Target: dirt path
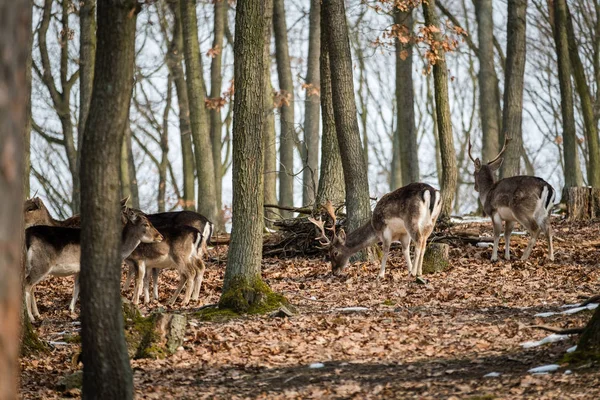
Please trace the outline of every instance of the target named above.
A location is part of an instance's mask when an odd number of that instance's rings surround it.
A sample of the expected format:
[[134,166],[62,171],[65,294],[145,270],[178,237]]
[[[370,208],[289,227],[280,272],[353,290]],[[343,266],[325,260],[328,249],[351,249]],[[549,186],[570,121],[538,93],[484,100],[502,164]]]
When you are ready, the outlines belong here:
[[[386,279],[380,283],[376,279],[378,265],[371,263],[354,263],[342,278],[331,278],[328,265],[321,260],[264,260],[263,276],[274,290],[284,293],[299,310],[299,315],[286,319],[253,316],[217,322],[191,320],[184,349],[166,360],[133,360],[137,398],[432,398],[557,398],[600,398],[600,371],[585,369],[565,373],[567,365],[552,374],[534,375],[527,372],[530,368],[557,362],[575,342],[575,338],[524,350],[520,343],[545,337],[547,333],[526,327],[540,323],[564,327],[581,326],[590,318],[591,311],[543,318],[533,316],[539,312],[564,311],[559,306],[580,301],[579,297],[600,293],[600,236],[597,224],[583,226],[555,223],[555,232],[564,242],[556,242],[556,262],[545,260],[546,242],[543,238],[536,247],[529,262],[511,261],[489,262],[491,250],[468,245],[451,247],[452,267],[447,271],[430,277],[430,285],[419,285],[409,280],[400,251],[393,251]],[[74,366],[71,359],[79,345],[57,345],[50,357],[22,359],[22,398],[60,398],[64,395],[54,389],[60,377],[81,367]],[[70,297],[71,281],[52,279],[38,289],[39,310],[46,319],[38,329],[45,340],[61,341],[70,334],[77,334],[78,323],[70,319],[66,310]],[[202,305],[218,301],[224,269],[222,265],[209,265],[203,293]],[[527,239],[516,236],[512,241],[514,258],[522,253]],[[473,224],[468,229],[491,234],[491,226]],[[176,279],[174,274],[165,274],[162,281],[174,287]],[[338,308],[365,307],[364,311],[346,312]],[[160,296],[169,297],[170,289],[163,283]],[[483,377],[490,372],[500,372],[499,378]],[[309,368],[314,363],[324,364],[321,368]]]

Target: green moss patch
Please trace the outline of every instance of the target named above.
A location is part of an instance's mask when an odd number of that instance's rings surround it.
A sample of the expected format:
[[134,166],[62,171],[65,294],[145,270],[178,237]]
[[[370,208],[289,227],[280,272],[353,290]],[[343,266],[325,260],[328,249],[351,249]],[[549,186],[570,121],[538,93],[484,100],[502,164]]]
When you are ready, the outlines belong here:
[[295,310],[284,296],[278,293],[273,292],[259,277],[250,281],[242,278],[238,278],[233,280],[226,291],[223,293],[219,302],[219,310],[223,311],[228,310],[237,314],[266,314],[276,310],[283,305],[290,309],[294,312]]

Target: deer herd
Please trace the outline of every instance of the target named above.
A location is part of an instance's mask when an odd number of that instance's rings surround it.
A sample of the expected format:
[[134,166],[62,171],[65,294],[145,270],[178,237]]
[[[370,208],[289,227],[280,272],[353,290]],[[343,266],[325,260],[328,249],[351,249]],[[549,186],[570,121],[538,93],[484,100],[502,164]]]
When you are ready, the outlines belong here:
[[[180,278],[178,286],[169,301],[170,305],[174,304],[185,286],[182,304],[187,305],[191,300],[198,301],[205,268],[203,259],[213,231],[213,224],[207,218],[193,211],[168,212],[149,214],[127,207],[125,198],[122,203],[121,258],[128,271],[125,289],[135,280],[132,300],[137,305],[143,292],[145,304],[150,301],[149,282],[153,277],[153,297],[158,301],[158,274],[163,269],[176,269]],[[353,254],[378,242],[382,242],[383,254],[378,278],[384,278],[390,247],[393,242],[400,242],[409,274],[418,278],[422,275],[422,266],[427,240],[432,232],[442,209],[442,197],[440,191],[425,183],[412,183],[383,196],[374,207],[371,219],[355,230],[346,235],[343,230],[336,232],[336,216],[330,202],[324,207],[334,223],[326,229],[323,219],[308,218],[322,233],[317,239],[328,249],[334,276],[340,274]],[[471,156],[471,144],[469,140],[468,154],[474,165],[475,187],[485,214],[490,216],[493,224],[494,240],[491,261],[498,260],[498,246],[504,220],[505,259],[510,260],[510,236],[517,221],[530,233],[530,239],[521,260],[528,258],[541,232],[548,236],[550,261],[554,259],[550,214],[555,198],[555,190],[541,178],[530,176],[516,176],[495,181],[494,173],[503,163],[502,156],[510,139],[506,138],[503,148],[494,159],[485,164]],[[60,222],[53,218],[40,198],[35,197],[25,201],[24,216],[26,253],[25,258],[25,302],[29,318],[33,321],[40,317],[34,293],[35,285],[49,276],[76,276],[69,309],[73,314],[79,293],[79,280],[81,247],[80,238],[80,219],[78,215]],[[414,241],[414,257],[410,258],[410,243]],[[326,234],[326,230],[333,232],[331,240]]]

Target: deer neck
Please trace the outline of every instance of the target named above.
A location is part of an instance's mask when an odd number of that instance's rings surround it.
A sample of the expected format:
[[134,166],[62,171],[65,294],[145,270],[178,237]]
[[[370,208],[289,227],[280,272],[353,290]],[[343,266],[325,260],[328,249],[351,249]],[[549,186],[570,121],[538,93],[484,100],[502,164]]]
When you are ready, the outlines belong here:
[[489,196],[491,190],[495,183],[495,179],[492,170],[485,168],[487,169],[480,171],[479,182],[478,181],[479,186],[480,200],[483,206],[485,204],[486,200]]
[[345,243],[345,248],[349,254],[353,254],[365,248],[378,242],[378,237],[375,230],[372,225],[370,219],[369,221],[357,229],[347,235]]
[[141,238],[134,234],[134,227],[129,221],[123,229],[122,234],[121,259],[126,259],[136,248],[141,242]]

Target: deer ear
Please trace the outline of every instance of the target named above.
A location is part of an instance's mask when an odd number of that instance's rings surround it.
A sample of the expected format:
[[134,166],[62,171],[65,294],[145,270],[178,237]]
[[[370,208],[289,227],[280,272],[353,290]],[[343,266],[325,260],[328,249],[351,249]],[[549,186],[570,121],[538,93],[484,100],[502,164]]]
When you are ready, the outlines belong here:
[[502,157],[489,164],[488,165],[492,171],[495,171],[499,169],[503,163],[504,159],[503,157]]
[[337,236],[337,237],[341,244],[344,244],[346,240],[346,235],[344,230],[342,229],[341,229]]

